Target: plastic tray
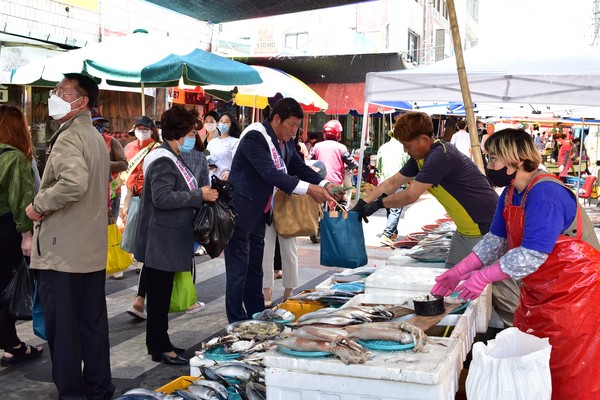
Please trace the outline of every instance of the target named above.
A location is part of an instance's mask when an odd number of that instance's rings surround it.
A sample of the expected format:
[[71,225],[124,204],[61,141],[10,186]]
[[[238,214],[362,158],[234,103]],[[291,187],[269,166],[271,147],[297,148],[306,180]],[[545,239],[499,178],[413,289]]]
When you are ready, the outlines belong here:
[[296,357],[317,358],[325,357],[330,356],[333,354],[329,352],[319,351],[311,351],[313,352],[305,351],[298,351],[289,349],[284,347],[278,346],[278,351],[279,351],[284,354],[289,355]]
[[389,351],[408,350],[414,348],[414,343],[403,344],[398,342],[393,341],[381,340],[359,340],[356,342],[366,348],[373,350],[385,351]]
[[241,355],[238,353],[227,353],[224,349],[223,345],[220,345],[213,348],[209,349],[204,352],[204,358],[209,359],[215,361],[229,361],[238,359]]

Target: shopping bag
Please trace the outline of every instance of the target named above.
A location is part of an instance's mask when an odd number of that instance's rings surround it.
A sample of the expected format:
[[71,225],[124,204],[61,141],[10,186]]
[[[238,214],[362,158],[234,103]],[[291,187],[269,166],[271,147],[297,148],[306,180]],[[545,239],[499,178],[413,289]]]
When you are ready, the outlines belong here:
[[13,271],[12,277],[2,294],[3,300],[8,306],[9,312],[18,320],[32,320],[33,296],[34,295],[33,278],[27,262],[24,257],[21,262]]
[[204,202],[200,208],[196,211],[193,222],[193,230],[194,240],[203,246],[207,253],[212,258],[217,258],[222,252],[231,238],[235,228],[235,214],[233,204],[233,186],[229,183],[220,179],[212,175],[211,187],[217,190],[219,197],[215,202]]
[[130,253],[134,253],[135,240],[137,231],[137,223],[138,219],[140,196],[133,196],[129,204],[128,212],[127,217],[127,221],[123,233],[121,243],[121,249],[122,249]]
[[32,321],[33,331],[36,336],[44,340],[47,340],[45,328],[45,321],[42,307],[41,302],[39,296],[37,284],[34,287],[34,295],[32,317]]
[[288,195],[282,191],[277,191],[274,197],[273,212],[273,222],[275,229],[280,236],[287,238],[302,236],[312,236],[317,232],[319,224],[318,217],[320,206],[310,195]]
[[106,269],[106,274],[111,275],[126,269],[132,264],[133,260],[131,254],[121,248],[121,244],[122,238],[121,233],[116,224],[108,224],[108,249]]
[[320,264],[324,266],[331,266],[349,268],[356,268],[364,265],[368,262],[362,225],[359,212],[349,211],[341,211],[333,210],[331,211],[321,212],[320,230],[321,238]]
[[173,287],[169,311],[170,313],[186,311],[188,307],[195,303],[197,300],[197,295],[191,272],[188,271],[184,272],[176,272],[174,276]]
[[489,340],[487,346],[481,342],[474,343],[472,350],[472,357],[466,382],[466,393],[469,400],[497,399],[508,400],[550,400],[552,392],[551,376],[549,364],[550,360],[551,346],[548,338],[541,338],[522,332],[518,329],[513,327],[501,331],[494,340]]

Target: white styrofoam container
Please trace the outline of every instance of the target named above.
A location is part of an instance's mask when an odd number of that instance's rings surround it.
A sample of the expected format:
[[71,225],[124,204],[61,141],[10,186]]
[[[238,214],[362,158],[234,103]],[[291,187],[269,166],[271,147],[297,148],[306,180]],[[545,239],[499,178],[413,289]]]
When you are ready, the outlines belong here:
[[279,353],[275,350],[267,353],[264,360],[266,367],[265,375],[267,391],[267,399],[272,400],[392,400],[429,400],[434,399],[453,400],[458,389],[458,379],[462,365],[460,357],[460,345],[457,340],[449,338],[437,338],[435,344],[430,344],[428,353],[415,353],[411,351],[381,352],[373,350],[373,358],[364,364],[345,365],[335,357],[319,358],[296,358]]
[[[332,285],[336,283],[334,281],[331,275],[322,282],[315,287],[316,292],[317,291],[321,291],[330,290]],[[345,275],[351,275],[355,274],[354,270],[348,268],[343,270],[338,274]]]
[[408,266],[430,268],[445,268],[445,262],[421,262],[414,259],[406,255],[406,249],[395,249],[390,257],[386,261],[386,265]]
[[[478,311],[477,305],[474,300],[467,307],[462,314],[451,314],[444,317],[437,325],[448,326],[455,326],[449,338],[459,340],[461,349],[461,360],[464,361],[471,348],[475,338],[476,330],[476,315]],[[376,304],[385,305],[401,305],[407,308],[414,309],[414,305],[412,301],[414,294],[405,292],[394,296],[362,294],[356,296],[341,307],[343,308],[358,305],[372,305]],[[411,314],[397,320],[407,320],[415,315]]]
[[[378,268],[375,272],[365,279],[365,294],[371,295],[372,294],[392,296],[398,296],[404,293],[410,293],[412,297],[429,294],[435,283],[435,278],[448,270],[443,268],[397,265],[386,265]],[[484,333],[487,331],[492,311],[492,295],[491,286],[488,285],[480,297],[472,303],[477,305],[476,322],[475,328],[477,332]]]

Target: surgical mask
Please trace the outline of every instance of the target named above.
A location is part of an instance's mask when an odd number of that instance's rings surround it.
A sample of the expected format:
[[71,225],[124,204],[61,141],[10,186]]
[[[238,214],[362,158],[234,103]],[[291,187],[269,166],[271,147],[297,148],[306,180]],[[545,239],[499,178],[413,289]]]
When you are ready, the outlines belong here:
[[141,142],[143,142],[151,137],[153,131],[149,130],[135,129],[135,135],[137,139]]
[[225,134],[229,132],[230,126],[231,125],[225,124],[218,124],[218,129],[221,133],[225,133]]
[[504,187],[510,185],[513,180],[514,180],[516,175],[516,171],[512,174],[507,174],[507,166],[499,170],[490,169],[486,169],[486,174],[489,179],[494,186],[499,187]]
[[71,110],[71,104],[80,99],[78,98],[71,102],[67,102],[58,96],[54,94],[48,100],[48,106],[49,116],[56,120],[59,120],[66,116]]
[[217,124],[215,123],[205,123],[204,125],[207,131],[212,132],[216,130]]
[[179,144],[178,145],[180,152],[187,153],[191,152],[195,145],[196,139],[195,137],[186,137],[188,136],[184,137],[184,141],[183,145]]

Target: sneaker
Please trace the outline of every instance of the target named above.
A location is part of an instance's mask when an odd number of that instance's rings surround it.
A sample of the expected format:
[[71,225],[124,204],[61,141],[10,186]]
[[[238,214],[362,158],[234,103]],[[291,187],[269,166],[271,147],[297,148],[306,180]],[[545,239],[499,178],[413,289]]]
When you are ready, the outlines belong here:
[[394,244],[394,242],[390,237],[383,235],[382,236],[380,242],[382,244],[386,246],[390,246]]
[[197,256],[202,256],[207,254],[207,253],[203,246],[199,246],[198,250],[196,251],[194,255]]
[[196,305],[190,307],[186,312],[186,314],[194,314],[206,308],[206,304],[202,302],[198,301],[197,300]]
[[118,272],[114,274],[112,274],[112,278],[117,279],[122,279],[124,274],[123,271],[119,271],[121,272]]
[[137,310],[132,306],[130,306],[130,307],[127,311],[127,313],[134,317],[138,319],[146,320],[147,319],[147,315],[145,311],[141,312]]

